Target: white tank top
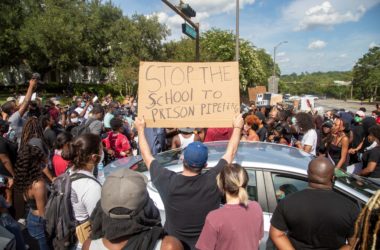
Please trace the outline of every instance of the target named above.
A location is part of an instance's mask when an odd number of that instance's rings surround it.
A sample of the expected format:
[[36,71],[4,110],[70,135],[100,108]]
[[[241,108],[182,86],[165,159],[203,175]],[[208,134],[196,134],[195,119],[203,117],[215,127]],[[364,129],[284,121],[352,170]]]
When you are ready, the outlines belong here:
[[107,249],[104,245],[102,239],[102,238],[95,240],[91,240],[91,243],[89,247],[89,250],[107,250]]
[[194,139],[195,135],[193,134],[188,138],[183,137],[182,134],[178,134],[178,135],[180,139],[180,143],[181,143],[180,147],[183,148],[187,147],[190,143],[194,142]]

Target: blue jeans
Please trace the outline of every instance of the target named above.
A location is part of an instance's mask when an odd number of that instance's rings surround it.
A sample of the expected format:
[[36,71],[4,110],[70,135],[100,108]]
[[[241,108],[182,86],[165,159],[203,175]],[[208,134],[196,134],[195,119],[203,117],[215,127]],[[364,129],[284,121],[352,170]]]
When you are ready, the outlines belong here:
[[27,217],[27,228],[30,235],[32,237],[38,241],[39,246],[40,250],[49,250],[50,248],[47,242],[47,239],[45,233],[45,221],[42,217],[34,215],[31,211],[30,211]]
[[22,234],[20,226],[18,224],[10,215],[6,213],[2,213],[0,217],[0,225],[1,225],[5,228],[11,233],[15,236],[16,244],[16,249],[19,250],[25,250],[25,243]]

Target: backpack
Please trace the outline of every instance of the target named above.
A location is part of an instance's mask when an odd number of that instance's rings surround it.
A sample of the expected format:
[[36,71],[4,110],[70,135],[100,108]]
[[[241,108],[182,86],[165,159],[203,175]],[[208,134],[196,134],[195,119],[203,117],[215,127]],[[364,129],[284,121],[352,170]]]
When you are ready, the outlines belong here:
[[84,178],[89,178],[94,180],[100,184],[95,178],[81,173],[76,173],[70,176],[69,173],[64,173],[55,179],[51,188],[51,193],[49,197],[45,208],[46,228],[47,235],[52,242],[55,250],[64,250],[69,249],[77,242],[76,235],[76,228],[77,224],[74,213],[71,201],[71,183],[76,180]]
[[87,134],[91,132],[89,126],[95,121],[97,121],[92,119],[88,121],[83,123],[78,126],[75,127],[70,130],[72,131],[70,131],[74,138],[78,137],[83,134]]

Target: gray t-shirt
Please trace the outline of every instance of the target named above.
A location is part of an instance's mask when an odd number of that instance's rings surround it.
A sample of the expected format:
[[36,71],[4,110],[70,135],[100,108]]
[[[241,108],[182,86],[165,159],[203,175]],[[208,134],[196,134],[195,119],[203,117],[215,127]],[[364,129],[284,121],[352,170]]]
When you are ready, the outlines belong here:
[[20,115],[19,111],[14,112],[9,118],[10,128],[15,131],[15,136],[17,140],[18,143],[20,143],[22,132],[22,131],[25,121]]
[[90,123],[88,127],[90,131],[90,133],[98,135],[102,135],[101,134],[103,127],[103,122],[98,120],[97,120],[90,119],[86,121],[86,123]]

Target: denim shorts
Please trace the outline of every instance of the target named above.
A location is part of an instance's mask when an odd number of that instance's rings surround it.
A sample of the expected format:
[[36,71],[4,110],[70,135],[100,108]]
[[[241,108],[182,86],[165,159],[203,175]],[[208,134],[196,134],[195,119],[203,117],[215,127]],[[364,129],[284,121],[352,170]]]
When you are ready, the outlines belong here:
[[47,242],[47,237],[46,239],[45,232],[46,222],[44,218],[35,215],[30,211],[27,217],[27,228],[29,233],[31,237],[37,240],[39,245],[40,249],[41,250],[49,249]]

